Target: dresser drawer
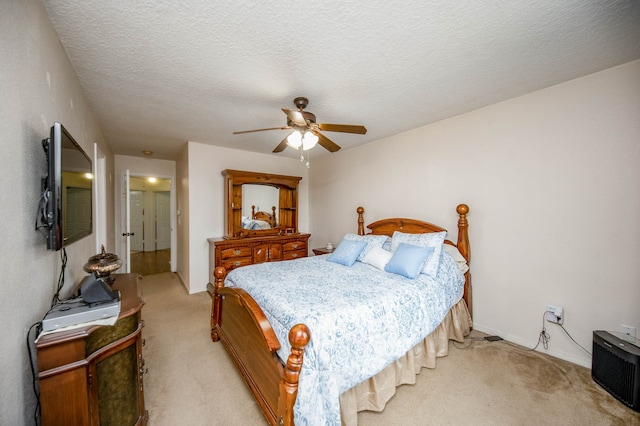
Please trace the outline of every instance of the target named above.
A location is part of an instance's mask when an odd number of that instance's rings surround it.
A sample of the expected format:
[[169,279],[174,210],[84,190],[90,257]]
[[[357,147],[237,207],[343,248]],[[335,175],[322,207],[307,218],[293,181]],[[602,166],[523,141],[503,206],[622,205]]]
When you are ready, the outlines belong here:
[[307,257],[307,250],[305,249],[306,250],[286,251],[283,254],[283,260],[291,260],[304,257]]
[[307,249],[307,245],[305,241],[301,240],[298,240],[294,241],[290,241],[283,244],[283,249],[285,252],[292,251],[298,251],[298,250],[307,252],[306,251]]
[[209,239],[209,277],[213,280],[215,267],[224,267],[227,271],[244,266],[258,263],[297,259],[308,256],[308,240],[311,234],[294,234],[292,235],[268,235],[257,237],[252,237],[225,239]]
[[221,250],[221,259],[229,259],[241,257],[252,257],[252,251],[251,247],[247,246],[237,247],[229,248]]
[[235,258],[232,258],[226,259],[222,261],[222,266],[228,271],[229,271],[235,268],[252,264],[252,257],[239,257]]

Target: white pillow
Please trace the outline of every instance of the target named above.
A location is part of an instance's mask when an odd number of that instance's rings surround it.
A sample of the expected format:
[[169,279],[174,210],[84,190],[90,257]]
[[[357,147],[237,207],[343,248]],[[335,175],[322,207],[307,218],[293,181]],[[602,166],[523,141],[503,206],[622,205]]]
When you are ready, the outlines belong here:
[[448,244],[444,244],[443,249],[455,260],[458,265],[462,274],[465,274],[469,269],[466,259],[464,257],[455,246]]
[[436,279],[440,263],[442,252],[442,248],[446,234],[446,231],[435,233],[429,233],[415,234],[403,233],[399,231],[394,231],[391,244],[391,250],[394,252],[401,243],[405,243],[421,247],[433,247],[434,249],[433,253],[427,259],[422,272]]
[[393,255],[394,254],[377,246],[373,246],[365,255],[362,260],[363,263],[369,264],[375,267],[380,270],[384,270],[385,267]]

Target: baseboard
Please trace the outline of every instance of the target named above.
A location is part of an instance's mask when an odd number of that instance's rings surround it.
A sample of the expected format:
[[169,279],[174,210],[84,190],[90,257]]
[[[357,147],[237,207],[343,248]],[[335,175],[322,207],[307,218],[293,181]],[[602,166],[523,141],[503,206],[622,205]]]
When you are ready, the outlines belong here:
[[[536,336],[536,340],[529,340],[521,338],[522,337],[512,335],[503,331],[488,327],[482,325],[474,322],[473,329],[490,335],[496,335],[501,337],[505,340],[517,344],[526,348],[533,348],[538,341]],[[587,368],[591,368],[591,359],[580,358],[570,354],[552,349],[545,350],[540,344],[536,351],[537,352],[561,359]]]
[[178,276],[179,280],[183,286],[187,291],[188,294],[190,294],[189,291],[188,285],[187,285],[180,272],[176,271],[174,273]]

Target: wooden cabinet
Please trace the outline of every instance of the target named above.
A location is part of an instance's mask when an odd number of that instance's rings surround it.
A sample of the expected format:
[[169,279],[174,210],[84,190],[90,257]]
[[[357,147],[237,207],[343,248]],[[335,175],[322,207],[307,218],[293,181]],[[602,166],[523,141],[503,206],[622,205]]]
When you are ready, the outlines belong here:
[[254,246],[253,251],[253,264],[259,263],[283,260],[283,246],[281,242],[277,241],[271,241],[269,242],[259,243]]
[[308,240],[311,234],[294,234],[290,235],[240,238],[233,239],[213,238],[208,239],[209,245],[209,278],[212,282],[213,269],[218,266],[224,266],[228,271],[243,266],[251,264],[300,258],[308,256]]
[[112,274],[116,278],[111,288],[121,292],[121,309],[117,322],[112,326],[93,326],[58,332],[40,337],[36,344],[38,361],[42,425],[116,425],[120,426],[145,425],[148,420],[148,413],[144,406],[143,374],[145,370],[142,348],[143,344],[141,310],[144,303],[138,287],[139,274]]
[[[223,266],[228,271],[243,266],[260,263],[289,260],[308,256],[308,240],[311,234],[300,234],[298,227],[298,187],[301,177],[225,169],[221,172],[224,177],[225,201],[224,217],[226,226],[226,233],[223,238],[209,238],[209,281],[213,283],[213,271],[216,266]],[[245,194],[249,199],[244,201],[247,206],[252,206],[251,215],[253,219],[255,205],[251,198],[261,198],[252,186],[277,188],[277,207],[273,205],[272,224],[266,229],[243,229],[243,202]]]

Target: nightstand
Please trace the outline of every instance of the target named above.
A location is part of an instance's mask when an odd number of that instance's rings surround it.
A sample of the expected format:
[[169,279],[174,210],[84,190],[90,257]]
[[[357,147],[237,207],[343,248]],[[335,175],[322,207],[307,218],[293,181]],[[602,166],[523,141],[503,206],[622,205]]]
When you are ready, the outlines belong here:
[[325,247],[321,247],[323,248],[313,248],[312,250],[315,255],[321,255],[328,254],[332,253],[335,249],[330,249],[330,250]]

